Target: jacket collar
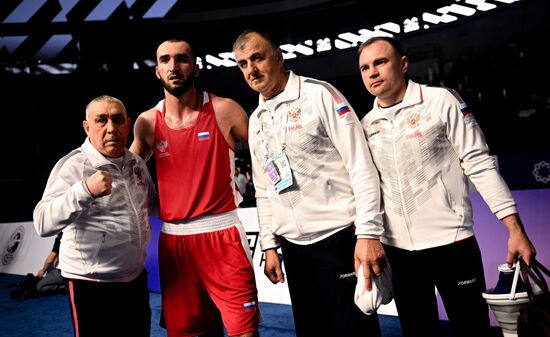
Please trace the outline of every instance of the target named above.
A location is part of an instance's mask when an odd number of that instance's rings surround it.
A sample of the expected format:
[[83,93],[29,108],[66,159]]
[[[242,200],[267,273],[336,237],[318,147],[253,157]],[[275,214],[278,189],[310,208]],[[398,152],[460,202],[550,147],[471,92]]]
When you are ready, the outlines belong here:
[[[407,88],[402,102],[401,103],[401,108],[403,108],[421,103],[423,100],[423,94],[421,85],[411,80],[409,80],[407,84]],[[373,105],[373,110],[380,111],[382,110],[378,104],[378,98],[375,98]]]
[[[91,143],[88,137],[87,137],[81,147],[82,151],[91,163],[92,167],[97,168],[108,165],[114,165],[114,163],[109,160],[94,147]],[[123,163],[127,162],[134,159],[131,153],[126,149],[124,149],[123,157]]]
[[296,75],[293,71],[289,70],[288,69],[289,77],[284,90],[277,95],[266,101],[260,94],[258,104],[258,115],[265,111],[268,111],[268,105],[273,108],[285,102],[293,101],[300,98],[301,92],[301,87],[300,76]]

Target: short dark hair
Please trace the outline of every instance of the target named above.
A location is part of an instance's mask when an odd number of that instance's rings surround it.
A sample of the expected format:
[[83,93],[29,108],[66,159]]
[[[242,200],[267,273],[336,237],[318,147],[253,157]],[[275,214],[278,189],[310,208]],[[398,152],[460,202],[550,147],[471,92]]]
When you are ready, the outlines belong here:
[[405,54],[402,46],[400,42],[395,39],[396,38],[385,36],[376,36],[370,38],[361,44],[358,49],[358,54],[360,55],[363,49],[368,46],[378,41],[383,41],[387,42],[391,45],[398,55],[400,57],[404,56]]
[[266,41],[267,41],[270,46],[275,50],[279,47],[273,40],[268,32],[252,29],[247,29],[242,32],[237,38],[234,43],[233,46],[232,50],[234,51],[243,47],[246,42],[248,41],[249,35],[254,34],[258,35],[259,36]]
[[157,48],[162,44],[167,42],[174,43],[183,42],[189,45],[191,53],[193,64],[196,64],[197,59],[197,55],[194,48],[193,43],[191,43],[189,39],[178,37],[172,37],[167,39],[163,39],[162,41],[157,44]]

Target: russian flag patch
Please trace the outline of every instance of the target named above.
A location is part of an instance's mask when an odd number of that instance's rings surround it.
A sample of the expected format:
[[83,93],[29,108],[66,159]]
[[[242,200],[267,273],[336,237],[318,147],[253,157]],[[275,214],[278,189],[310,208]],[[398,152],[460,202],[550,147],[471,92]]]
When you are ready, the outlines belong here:
[[339,108],[336,111],[339,116],[342,116],[349,112],[350,112],[350,110],[348,106],[343,106]]
[[464,103],[463,103],[459,106],[461,113],[464,115],[462,116],[466,116],[470,114],[471,112],[468,106]]
[[467,125],[476,125],[477,123],[473,115],[468,107],[465,103],[461,103],[459,107],[461,112],[463,116],[464,123]]
[[256,307],[256,301],[254,301],[250,302],[244,303],[244,309],[251,309],[255,307]]
[[210,137],[210,135],[208,131],[204,132],[199,132],[197,135],[199,141],[201,141],[208,140]]

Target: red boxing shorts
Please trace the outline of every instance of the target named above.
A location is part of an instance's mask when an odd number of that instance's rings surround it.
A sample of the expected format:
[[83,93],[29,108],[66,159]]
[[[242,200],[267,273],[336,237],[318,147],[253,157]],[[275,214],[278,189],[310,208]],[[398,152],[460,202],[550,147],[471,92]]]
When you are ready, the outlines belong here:
[[220,312],[228,335],[237,335],[256,330],[260,321],[260,317],[254,271],[251,262],[249,248],[242,225],[238,223],[227,228],[202,233],[184,234],[166,234],[164,227],[159,239],[159,262],[161,282],[163,316],[168,337],[200,335],[213,329],[219,321]]

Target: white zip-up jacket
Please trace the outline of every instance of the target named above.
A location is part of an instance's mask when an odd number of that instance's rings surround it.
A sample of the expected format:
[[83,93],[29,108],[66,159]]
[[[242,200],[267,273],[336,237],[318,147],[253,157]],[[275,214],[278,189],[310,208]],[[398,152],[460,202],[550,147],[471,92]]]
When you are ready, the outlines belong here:
[[[281,236],[297,244],[311,244],[355,223],[358,237],[379,238],[383,230],[382,221],[379,178],[373,163],[360,122],[344,96],[328,83],[310,78],[297,76],[291,71],[285,90],[277,96],[266,101],[260,96],[259,105],[250,117],[249,134],[249,143],[251,151],[254,184],[256,192],[260,231],[260,243],[263,250],[278,247],[277,236]],[[280,153],[283,139],[286,143],[285,151],[293,176],[293,185],[277,194],[264,171],[265,159]]]
[[392,107],[380,108],[376,98],[373,108],[362,120],[373,159],[380,174],[384,211],[385,229],[381,241],[386,244],[408,250],[419,250],[448,244],[474,235],[472,208],[469,197],[468,182],[469,178],[494,214],[500,219],[517,211],[511,192],[498,172],[494,159],[490,154],[482,132],[467,106],[456,92],[450,89],[428,86],[409,81],[403,101]]
[[[59,255],[59,267],[64,277],[109,282],[128,282],[136,278],[144,268],[146,253],[146,247],[150,239],[149,209],[155,200],[155,188],[144,161],[140,157],[125,150],[120,167],[106,158],[90,144],[87,138],[81,147],[74,150],[57,162],[50,175],[42,198],[35,208],[33,216],[36,231],[42,236],[51,236],[63,231]],[[98,170],[105,170],[112,173],[112,194],[94,199],[86,188],[84,181]]]

